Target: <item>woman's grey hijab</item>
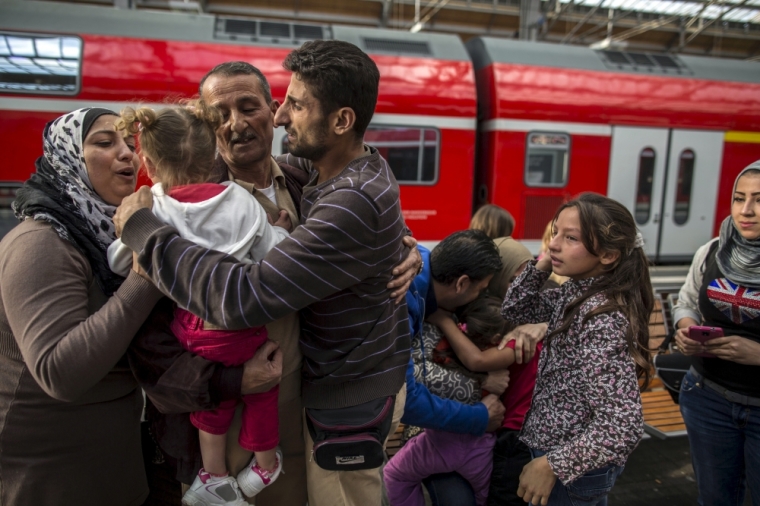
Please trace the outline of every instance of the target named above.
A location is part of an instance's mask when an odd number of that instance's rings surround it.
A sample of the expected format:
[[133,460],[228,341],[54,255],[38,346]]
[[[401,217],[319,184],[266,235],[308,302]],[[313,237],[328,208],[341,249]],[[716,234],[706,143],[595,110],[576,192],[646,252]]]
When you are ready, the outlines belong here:
[[117,207],[106,203],[95,191],[90,181],[84,158],[84,139],[95,120],[102,115],[119,115],[111,110],[97,108],[84,108],[59,117],[46,125],[43,134],[43,155],[35,161],[36,171],[18,192],[12,206],[18,219],[23,220],[29,218],[48,222],[61,238],[71,243],[88,258],[98,283],[106,295],[110,296],[124,279],[112,273],[108,266],[106,254],[107,248],[115,239],[115,229],[112,219]]
[[[719,240],[719,247],[716,255],[716,259],[721,271],[730,281],[749,288],[760,289],[760,239],[754,240],[748,240],[743,237],[736,228],[732,216],[728,216],[721,224]],[[760,159],[743,169],[736,179],[733,188],[732,201],[739,179],[750,171],[760,171]]]

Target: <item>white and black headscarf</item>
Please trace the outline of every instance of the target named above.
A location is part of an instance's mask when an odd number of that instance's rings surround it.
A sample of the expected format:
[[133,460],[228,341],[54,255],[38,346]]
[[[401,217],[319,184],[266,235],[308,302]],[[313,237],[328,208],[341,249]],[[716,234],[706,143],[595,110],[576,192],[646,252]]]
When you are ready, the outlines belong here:
[[18,192],[12,207],[20,220],[30,218],[49,222],[60,237],[70,242],[88,258],[99,286],[107,296],[111,296],[124,279],[110,271],[106,255],[107,248],[116,238],[112,219],[117,207],[107,204],[94,190],[85,165],[84,152],[84,139],[95,120],[102,115],[119,115],[111,110],[99,108],[84,108],[59,117],[46,125],[43,134],[43,155],[35,161],[36,171]]
[[[732,216],[728,216],[721,224],[719,240],[719,248],[716,255],[716,259],[722,273],[731,281],[749,288],[760,289],[760,239],[754,240],[748,240],[743,237],[736,228]],[[732,200],[739,180],[749,170],[760,171],[760,159],[743,169],[735,181],[732,194]]]

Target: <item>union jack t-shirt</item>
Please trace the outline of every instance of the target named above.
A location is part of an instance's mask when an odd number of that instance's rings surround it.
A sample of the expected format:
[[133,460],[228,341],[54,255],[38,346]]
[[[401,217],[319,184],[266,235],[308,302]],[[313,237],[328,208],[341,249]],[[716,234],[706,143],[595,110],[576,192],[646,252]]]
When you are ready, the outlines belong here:
[[736,284],[725,278],[720,278],[712,280],[707,288],[707,295],[712,304],[728,318],[735,323],[741,325],[760,316],[760,290],[749,288]]

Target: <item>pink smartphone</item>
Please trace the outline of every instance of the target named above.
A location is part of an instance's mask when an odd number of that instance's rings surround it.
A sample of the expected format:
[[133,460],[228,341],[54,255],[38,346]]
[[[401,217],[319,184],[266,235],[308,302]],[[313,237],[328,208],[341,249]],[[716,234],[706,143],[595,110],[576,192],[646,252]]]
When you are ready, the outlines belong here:
[[[705,344],[712,339],[723,336],[722,328],[705,326],[691,326],[689,329],[689,338],[700,343]],[[716,356],[710,353],[702,353],[700,354],[695,354],[694,356],[713,358]]]

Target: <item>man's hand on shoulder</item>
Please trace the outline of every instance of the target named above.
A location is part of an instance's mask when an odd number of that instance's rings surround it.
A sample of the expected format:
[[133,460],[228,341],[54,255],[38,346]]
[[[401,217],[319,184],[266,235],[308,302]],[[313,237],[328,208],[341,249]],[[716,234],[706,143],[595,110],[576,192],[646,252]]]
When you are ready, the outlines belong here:
[[519,326],[504,336],[498,347],[499,350],[504,349],[509,341],[516,340],[514,351],[515,350],[516,363],[520,364],[529,362],[536,353],[537,345],[546,335],[548,327],[548,323],[539,323],[535,324],[526,324]]
[[402,240],[403,244],[410,249],[408,256],[392,270],[393,279],[388,283],[387,288],[393,290],[390,296],[398,304],[404,299],[413,279],[422,269],[422,258],[416,247],[418,242],[412,236],[405,236]]
[[125,225],[129,219],[134,213],[143,208],[152,209],[153,197],[149,187],[143,185],[134,193],[128,196],[123,199],[113,218],[117,237],[121,237],[122,232]]

